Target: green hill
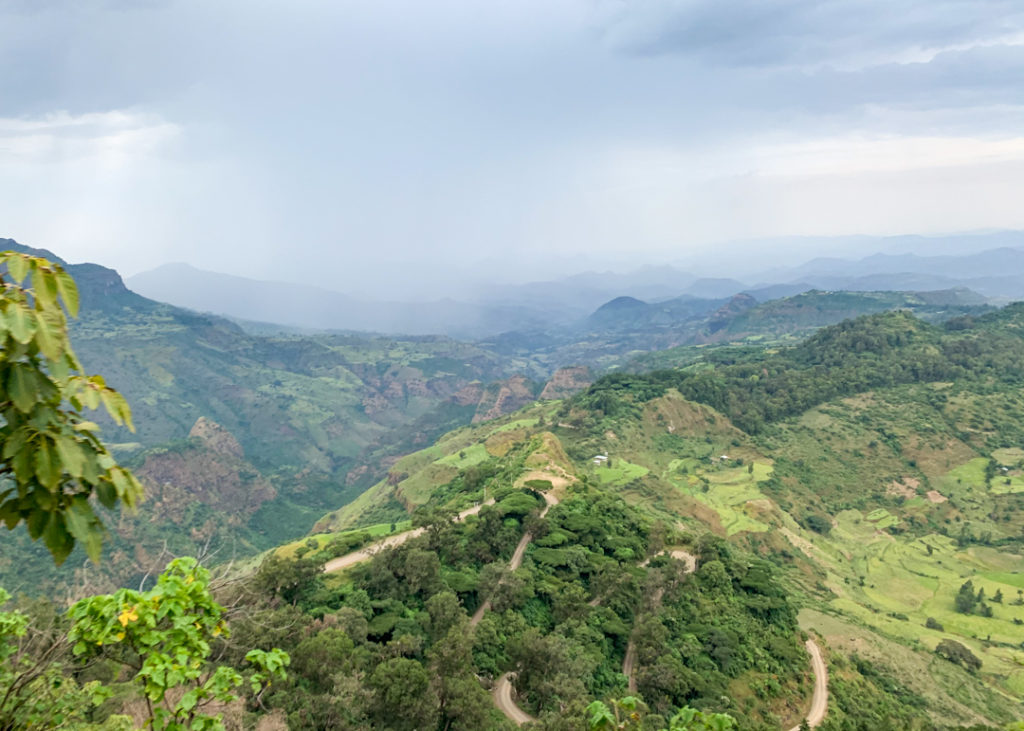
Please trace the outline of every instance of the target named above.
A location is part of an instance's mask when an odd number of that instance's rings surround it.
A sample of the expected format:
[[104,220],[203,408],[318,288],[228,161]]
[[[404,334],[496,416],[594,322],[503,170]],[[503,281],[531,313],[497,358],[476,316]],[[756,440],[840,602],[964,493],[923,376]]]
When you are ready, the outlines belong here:
[[[100,373],[129,399],[138,429],[133,433],[101,418],[104,439],[148,482],[149,497],[136,516],[111,516],[113,549],[100,569],[82,568],[89,582],[129,582],[162,565],[168,553],[193,554],[205,547],[227,554],[249,554],[304,534],[323,512],[352,500],[379,478],[380,461],[429,443],[440,434],[473,418],[486,385],[518,371],[521,362],[496,356],[476,346],[441,337],[390,338],[368,335],[250,335],[230,321],[154,302],[127,290],[117,272],[94,264],[67,265],[81,290],[81,315],[71,323],[71,343],[88,371]],[[0,562],[0,582],[11,588],[73,582],[69,573],[54,574],[51,562],[19,533],[7,540]],[[211,420],[239,443],[240,456],[230,459],[189,437],[199,420]],[[226,485],[260,485],[240,512]],[[0,246],[58,259],[54,254],[0,239]],[[169,467],[168,452],[189,455]],[[71,564],[84,564],[84,557],[74,555]]]
[[[614,374],[567,401],[533,405],[514,415],[460,430],[397,462],[391,475],[345,509],[319,522],[318,546],[365,525],[398,520],[415,509],[414,520],[431,526],[442,509],[454,511],[493,496],[499,503],[423,546],[440,556],[438,591],[453,591],[467,613],[488,595],[472,536],[481,522],[515,535],[529,525],[533,536],[511,593],[486,636],[518,648],[533,628],[569,643],[543,660],[490,646],[490,661],[477,651],[475,673],[493,677],[515,669],[523,706],[549,723],[579,705],[556,703],[531,672],[561,673],[556,657],[586,655],[570,619],[601,623],[608,646],[596,654],[615,661],[573,691],[588,698],[624,695],[627,683],[616,666],[627,634],[645,645],[636,678],[640,695],[659,713],[685,704],[736,715],[745,730],[795,722],[808,694],[802,652],[782,649],[797,633],[780,618],[792,610],[801,630],[820,640],[829,664],[831,697],[823,729],[936,728],[1005,723],[1021,717],[1024,682],[1024,327],[1024,305],[993,313],[932,326],[904,312],[868,316],[826,328],[793,348],[713,351],[695,367],[636,375]],[[729,603],[702,603],[706,578],[683,581],[678,599],[692,608],[675,618],[667,605],[619,605],[612,616],[600,621],[582,605],[602,595],[601,571],[589,556],[597,548],[644,586],[637,560],[671,544],[689,546],[701,567],[712,562],[709,546],[728,553],[725,585],[741,593],[753,570],[768,572],[781,601],[740,595],[747,612],[764,605],[780,610],[777,641],[764,632],[758,641],[718,656],[724,634],[701,637],[698,623]],[[415,548],[409,543],[350,573],[342,586],[328,580],[342,609],[359,590],[369,597],[371,627],[388,605],[384,565],[402,582],[402,564]],[[501,505],[533,490],[562,494],[562,502],[542,520],[500,522]],[[561,513],[575,499],[601,504],[601,537],[588,536],[585,519],[566,523]],[[400,633],[389,618],[372,642],[394,642]],[[709,695],[686,669],[724,683]],[[411,617],[430,592],[399,598]],[[751,659],[768,647],[778,648],[774,667]],[[615,537],[621,517],[647,527]],[[562,596],[564,581],[580,583],[576,601]],[[629,533],[645,542],[633,545],[621,540]],[[730,657],[753,663],[730,669]],[[696,639],[693,656],[681,649]]]

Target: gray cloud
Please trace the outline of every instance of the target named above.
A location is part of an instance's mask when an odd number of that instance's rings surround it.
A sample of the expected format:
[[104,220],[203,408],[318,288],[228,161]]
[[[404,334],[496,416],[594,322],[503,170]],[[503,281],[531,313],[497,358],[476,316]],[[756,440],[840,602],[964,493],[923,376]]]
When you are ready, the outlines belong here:
[[600,3],[603,31],[609,42],[622,49],[641,54],[683,53],[698,56],[714,64],[753,66],[847,64],[868,65],[917,52],[937,51],[950,47],[996,41],[1024,31],[1024,9],[1014,0],[777,0],[768,3],[763,0],[639,0],[635,2],[612,0]]
[[[1019,166],[990,167],[1021,156],[1023,49],[1009,37],[1022,28],[1018,3],[893,0],[597,3],[592,0],[519,0],[510,3],[295,0],[286,4],[196,0],[17,3],[0,1],[0,213],[10,235],[64,252],[71,259],[100,259],[133,272],[173,259],[257,277],[281,276],[283,263],[300,251],[318,285],[408,293],[452,291],[467,277],[524,278],[624,261],[661,261],[730,237],[820,233],[927,231],[1024,223],[1009,194],[981,204],[963,193],[961,181],[1014,191],[1022,184]],[[918,204],[924,180],[929,196],[963,206],[936,211]],[[936,156],[954,171],[937,177],[931,170]],[[884,188],[892,204],[881,206],[873,191]],[[864,160],[877,161],[883,171],[866,170]],[[968,159],[971,150],[984,150],[985,160]]]

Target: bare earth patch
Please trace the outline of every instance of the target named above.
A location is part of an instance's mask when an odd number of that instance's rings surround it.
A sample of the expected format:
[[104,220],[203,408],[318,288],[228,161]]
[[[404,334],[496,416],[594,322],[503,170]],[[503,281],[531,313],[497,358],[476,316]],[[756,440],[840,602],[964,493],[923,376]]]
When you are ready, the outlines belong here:
[[927,499],[933,503],[943,503],[948,501],[948,498],[944,496],[936,490],[931,490],[926,493]]
[[916,491],[920,484],[919,479],[911,477],[905,477],[898,481],[894,480],[886,489],[887,494],[896,497],[901,496],[908,499],[912,498],[916,495]]

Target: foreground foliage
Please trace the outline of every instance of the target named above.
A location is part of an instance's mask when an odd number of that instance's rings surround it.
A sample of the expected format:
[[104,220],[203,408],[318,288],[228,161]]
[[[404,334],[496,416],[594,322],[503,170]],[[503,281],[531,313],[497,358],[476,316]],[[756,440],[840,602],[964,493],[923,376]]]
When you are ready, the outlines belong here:
[[92,559],[98,562],[105,530],[90,501],[94,495],[105,508],[133,507],[142,495],[141,485],[129,471],[119,466],[97,435],[98,426],[84,417],[84,409],[97,409],[101,404],[116,422],[132,429],[131,412],[124,398],[108,386],[100,375],[88,376],[69,345],[66,312],[75,315],[78,309],[78,293],[74,282],[61,265],[15,252],[2,252],[0,262],[5,270],[0,276],[0,496],[0,519],[9,530],[24,522],[33,541],[41,537],[58,565],[68,556],[76,542],[81,542]]
[[[238,689],[247,686],[249,702],[256,707],[272,682],[285,680],[289,656],[280,649],[246,651],[238,667],[211,663],[212,643],[229,635],[224,609],[213,599],[209,587],[209,573],[192,559],[174,559],[150,591],[123,590],[78,601],[68,612],[69,631],[60,631],[65,622],[55,616],[45,628],[34,626],[29,615],[21,611],[0,612],[0,730],[68,727],[80,729],[120,728],[126,719],[99,711],[101,704],[116,696],[129,703],[135,690],[145,704],[144,727],[156,731],[223,731],[222,710],[239,699]],[[107,680],[83,680],[86,667]],[[0,604],[10,597],[0,590]]]

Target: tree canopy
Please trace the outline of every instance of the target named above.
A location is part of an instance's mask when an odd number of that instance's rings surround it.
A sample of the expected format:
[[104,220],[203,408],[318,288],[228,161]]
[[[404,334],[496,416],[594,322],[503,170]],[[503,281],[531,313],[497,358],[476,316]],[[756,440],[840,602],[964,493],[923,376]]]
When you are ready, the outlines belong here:
[[32,540],[42,539],[57,564],[62,563],[79,541],[94,561],[98,561],[106,529],[94,509],[93,496],[108,510],[120,504],[133,508],[142,495],[142,487],[131,472],[119,466],[98,435],[99,426],[85,417],[85,411],[103,407],[115,422],[132,428],[131,413],[127,401],[98,375],[87,375],[69,342],[67,315],[76,316],[80,300],[73,278],[59,265],[37,257],[9,251],[0,253],[0,520],[11,531],[24,521]]

